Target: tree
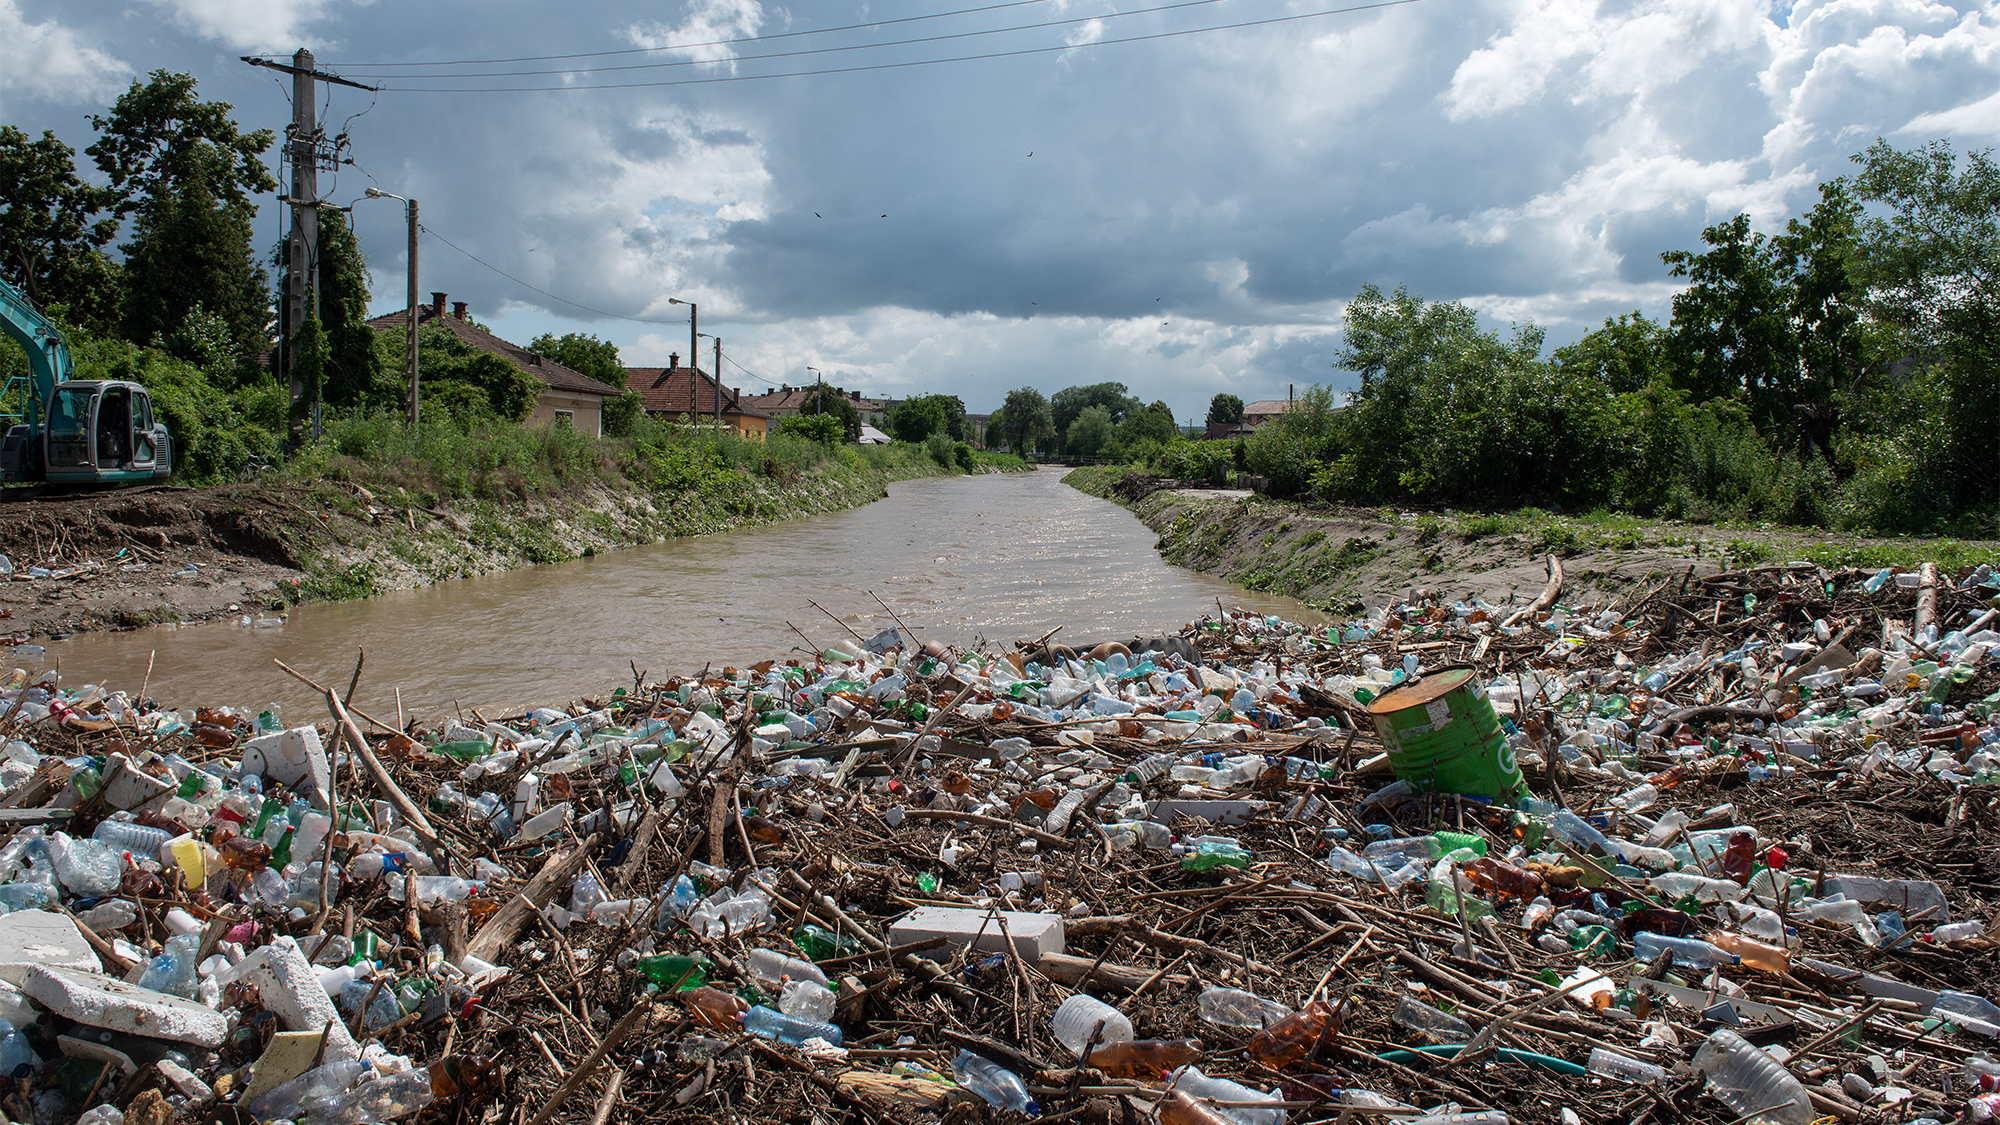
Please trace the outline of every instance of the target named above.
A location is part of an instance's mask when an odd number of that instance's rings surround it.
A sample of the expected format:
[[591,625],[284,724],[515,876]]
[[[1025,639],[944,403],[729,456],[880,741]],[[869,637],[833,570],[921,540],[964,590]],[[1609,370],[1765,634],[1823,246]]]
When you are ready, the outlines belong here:
[[1574,343],[1555,349],[1552,359],[1559,371],[1567,378],[1596,381],[1615,393],[1637,392],[1665,373],[1665,329],[1636,310],[1631,314],[1606,319],[1602,328],[1590,332]]
[[1024,455],[1054,434],[1050,401],[1038,390],[1031,387],[1022,387],[1008,393],[1003,406],[1004,435],[1008,446],[1015,454]]
[[775,421],[774,428],[777,433],[794,436],[831,446],[840,444],[844,439],[844,431],[840,422],[835,416],[828,414],[803,415],[780,418]]
[[[425,409],[440,408],[469,417],[494,417],[517,424],[532,413],[542,389],[542,383],[502,357],[473,347],[443,327],[432,325],[420,329],[420,384]],[[383,332],[385,344],[397,336],[392,332]]]
[[1700,237],[1711,249],[1705,252],[1669,251],[1660,255],[1674,277],[1689,279],[1690,285],[1674,298],[1672,322],[1666,346],[1668,364],[1676,386],[1688,391],[1693,403],[1742,393],[1761,429],[1787,415],[1800,389],[1800,350],[1792,316],[1793,293],[1785,248],[1751,229],[1748,214],[1740,214],[1728,222],[1708,227]]
[[835,388],[819,383],[802,401],[799,411],[801,415],[829,415],[839,420],[848,442],[859,441],[861,422],[859,412],[846,395]]
[[1115,432],[1108,410],[1101,406],[1093,405],[1084,408],[1070,424],[1065,434],[1064,447],[1066,454],[1079,457],[1094,457],[1112,438]]
[[936,394],[914,396],[895,405],[890,413],[889,424],[891,435],[898,441],[921,442],[934,433],[944,433],[953,441],[964,440],[964,409],[959,397]]
[[644,397],[635,391],[627,390],[618,395],[606,398],[601,405],[601,430],[605,437],[622,437],[631,435],[638,420],[644,413]]
[[623,364],[617,346],[608,340],[601,340],[594,335],[571,332],[558,338],[546,332],[529,343],[530,351],[610,386],[623,388],[627,385],[628,371]]
[[401,402],[407,391],[400,379],[390,377],[390,371],[401,371],[404,364],[386,365],[378,347],[377,332],[366,323],[369,295],[366,259],[344,215],[335,209],[321,213],[318,238],[319,262],[316,282],[320,317],[327,341],[325,393],[328,404],[337,407],[381,407]]
[[269,320],[268,279],[251,252],[252,196],[278,186],[258,156],[273,143],[270,129],[241,133],[230,116],[230,103],[197,101],[193,76],[156,70],[144,86],[135,81],[106,114],[91,117],[100,138],[86,150],[109,181],[112,213],[118,218],[137,217],[132,238],[123,248],[126,254],[123,330],[127,338],[142,343],[174,330],[196,304],[225,320],[241,353],[254,354],[266,345]]
[[1939,486],[1952,506],[1995,503],[1994,457],[2000,441],[2000,295],[2000,169],[1988,150],[1966,153],[1962,165],[1948,142],[1939,141],[1902,153],[1880,140],[1854,159],[1863,167],[1853,184],[1861,200],[1884,205],[1890,212],[1861,221],[1858,272],[1867,285],[1869,305],[1877,317],[1900,330],[1921,361],[1934,366],[1943,397]]
[[1066,435],[1070,424],[1089,406],[1102,406],[1114,426],[1122,422],[1128,413],[1141,407],[1139,400],[1128,395],[1125,383],[1107,382],[1092,385],[1069,387],[1057,392],[1050,400],[1051,424],[1054,435]]
[[116,237],[118,220],[105,212],[113,203],[113,192],[87,184],[77,175],[74,151],[46,130],[37,141],[13,126],[0,126],[0,268],[37,304],[98,335],[112,330],[119,319],[119,266],[101,251]]
[[1236,424],[1242,421],[1244,414],[1244,403],[1238,396],[1227,393],[1218,393],[1212,398],[1205,421],[1209,424]]
[[1143,442],[1156,442],[1164,445],[1180,433],[1174,421],[1171,408],[1163,401],[1157,400],[1146,407],[1130,412],[1120,426],[1118,435],[1120,443],[1127,448],[1132,448]]

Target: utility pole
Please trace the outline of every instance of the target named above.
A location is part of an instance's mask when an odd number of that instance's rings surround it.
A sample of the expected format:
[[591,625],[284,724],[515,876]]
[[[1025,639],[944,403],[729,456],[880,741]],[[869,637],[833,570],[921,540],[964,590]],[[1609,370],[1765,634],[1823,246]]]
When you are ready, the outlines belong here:
[[418,242],[419,228],[417,199],[406,199],[408,232],[407,259],[407,312],[406,371],[408,387],[408,419],[413,432],[419,423],[418,305]]
[[722,415],[720,374],[722,359],[722,339],[715,335],[714,340],[715,409],[715,419],[719,430],[722,423]]
[[240,57],[249,64],[292,74],[293,78],[293,114],[285,150],[292,163],[292,174],[289,195],[281,201],[291,206],[292,222],[288,243],[288,282],[281,324],[280,361],[291,380],[291,397],[295,402],[304,389],[291,374],[296,361],[290,342],[308,314],[308,293],[313,316],[318,313],[318,287],[310,277],[318,265],[317,240],[317,172],[323,159],[331,166],[335,153],[322,151],[324,138],[317,121],[317,82],[341,85],[375,93],[377,89],[315,69],[313,53],[301,47],[294,55],[291,65],[253,57]]

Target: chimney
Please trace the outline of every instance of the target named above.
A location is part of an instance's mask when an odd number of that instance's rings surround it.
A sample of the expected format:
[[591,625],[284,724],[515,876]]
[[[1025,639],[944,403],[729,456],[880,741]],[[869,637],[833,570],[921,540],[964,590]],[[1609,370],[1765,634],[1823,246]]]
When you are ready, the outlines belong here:
[[850,399],[855,402],[860,401],[861,397],[860,393],[858,391],[850,392]]
[[467,317],[468,303],[463,301],[453,302],[453,316],[462,321],[467,321]]
[[670,354],[670,363],[668,368],[669,372],[679,368],[679,354],[676,352]]
[[448,293],[434,291],[431,293],[433,312],[433,319],[442,320],[445,315]]

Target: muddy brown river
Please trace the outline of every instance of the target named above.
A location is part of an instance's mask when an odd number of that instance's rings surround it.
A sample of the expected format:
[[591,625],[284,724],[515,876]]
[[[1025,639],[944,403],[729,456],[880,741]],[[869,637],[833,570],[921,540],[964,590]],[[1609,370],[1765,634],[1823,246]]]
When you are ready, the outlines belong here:
[[46,645],[68,686],[94,682],[136,693],[153,661],[148,696],[174,706],[281,704],[287,720],[323,720],[324,704],[272,665],[275,658],[326,682],[347,683],[359,649],[367,656],[355,704],[390,722],[399,707],[427,718],[455,707],[495,714],[630,686],[633,662],[653,679],[805,649],[796,628],[822,648],[851,635],[807,599],[812,599],[864,637],[894,624],[877,596],[923,640],[1003,644],[1063,625],[1060,640],[1094,641],[1175,630],[1222,603],[1303,621],[1324,619],[1291,599],[1259,594],[1160,561],[1152,532],[1124,509],[1065,486],[1059,468],[1032,473],[918,480],[893,484],[887,498],[857,509],[387,594],[358,602],[300,607],[277,627],[219,623],[76,636]]

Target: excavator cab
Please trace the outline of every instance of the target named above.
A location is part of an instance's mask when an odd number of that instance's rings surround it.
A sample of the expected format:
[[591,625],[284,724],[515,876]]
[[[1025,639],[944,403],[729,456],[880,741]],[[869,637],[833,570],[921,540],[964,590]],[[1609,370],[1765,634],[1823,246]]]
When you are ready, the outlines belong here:
[[155,420],[148,392],[137,384],[122,381],[96,380],[59,383],[51,397],[47,416],[44,479],[53,482],[127,482],[166,478],[170,472],[170,440],[164,425]]

